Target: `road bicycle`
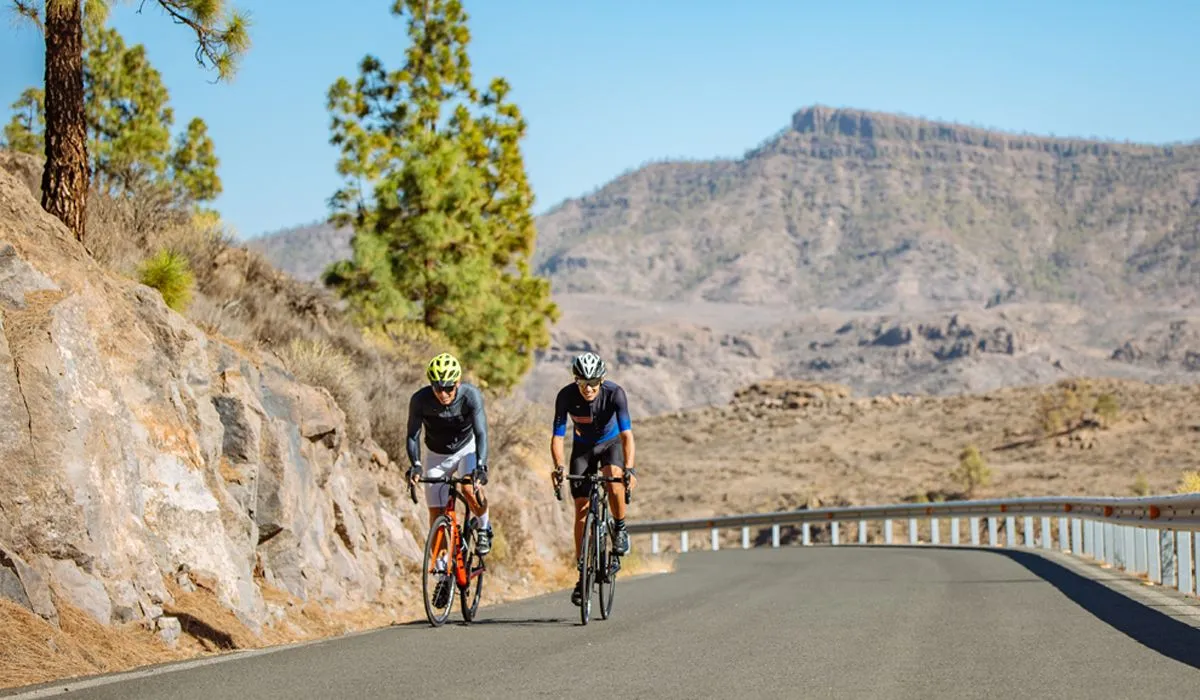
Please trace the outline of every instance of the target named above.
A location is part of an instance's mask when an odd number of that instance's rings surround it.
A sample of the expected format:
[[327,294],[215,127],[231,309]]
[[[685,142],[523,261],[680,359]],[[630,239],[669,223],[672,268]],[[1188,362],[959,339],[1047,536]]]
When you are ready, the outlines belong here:
[[[591,596],[593,585],[597,588],[601,619],[610,618],[615,595],[616,575],[620,568],[620,556],[611,551],[610,543],[615,530],[615,524],[609,513],[607,494],[600,484],[620,482],[625,485],[624,501],[628,504],[631,498],[628,472],[621,477],[607,477],[597,472],[589,475],[565,475],[567,480],[587,482],[589,503],[581,545],[580,588],[581,592],[580,611],[582,625],[588,624],[591,612]],[[555,483],[555,496],[562,501],[561,485]]]
[[[445,511],[435,519],[427,535],[424,550],[422,586],[425,612],[431,625],[438,628],[449,619],[456,587],[461,601],[460,608],[464,621],[468,623],[476,619],[486,567],[485,558],[475,552],[478,520],[471,515],[467,501],[457,488],[460,484],[471,483],[472,477],[457,477],[446,476],[433,478],[422,477],[417,480],[423,483],[446,483],[450,489]],[[463,511],[468,516],[466,525],[460,528],[456,516],[455,502],[462,502]],[[417,504],[415,486],[409,482],[410,499]],[[482,499],[482,490],[476,485],[476,492]]]

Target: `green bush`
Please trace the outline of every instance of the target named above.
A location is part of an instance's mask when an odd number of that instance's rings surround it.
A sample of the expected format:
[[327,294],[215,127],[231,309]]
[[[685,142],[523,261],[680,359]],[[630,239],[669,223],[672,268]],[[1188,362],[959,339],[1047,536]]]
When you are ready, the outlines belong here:
[[191,301],[195,283],[195,279],[186,257],[173,251],[164,249],[153,257],[143,261],[139,271],[139,282],[158,290],[169,307],[180,312],[184,311]]

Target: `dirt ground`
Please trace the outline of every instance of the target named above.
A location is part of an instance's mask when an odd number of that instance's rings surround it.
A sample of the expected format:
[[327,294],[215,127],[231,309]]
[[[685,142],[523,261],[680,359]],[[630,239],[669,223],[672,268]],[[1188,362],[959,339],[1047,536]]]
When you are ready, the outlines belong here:
[[[844,386],[790,381],[762,382],[741,390],[728,405],[644,419],[635,424],[639,485],[630,520],[700,517],[810,507],[967,498],[966,486],[952,477],[966,445],[976,445],[990,472],[990,482],[976,488],[970,497],[1066,495],[1129,495],[1174,492],[1185,471],[1200,468],[1200,386],[1153,385],[1121,380],[1102,379],[1054,385],[1008,388],[972,396],[855,398]],[[1094,413],[1095,400],[1106,393],[1115,398],[1115,409],[1101,418]],[[1057,409],[1059,423],[1043,426],[1043,417]]]

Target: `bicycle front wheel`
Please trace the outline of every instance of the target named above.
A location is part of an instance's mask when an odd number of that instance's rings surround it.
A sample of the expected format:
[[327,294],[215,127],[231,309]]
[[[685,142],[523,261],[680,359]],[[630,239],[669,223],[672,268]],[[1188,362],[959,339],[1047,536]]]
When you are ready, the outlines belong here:
[[590,617],[591,595],[595,572],[595,552],[597,545],[593,532],[595,519],[595,515],[589,511],[585,521],[581,550],[582,562],[580,584],[581,593],[580,610],[582,624],[587,625]]
[[484,558],[475,552],[475,536],[463,543],[466,551],[465,566],[467,574],[467,586],[460,591],[460,610],[465,621],[470,622],[474,620],[478,611],[486,566]]
[[600,539],[601,545],[598,550],[599,558],[600,580],[599,593],[601,618],[607,620],[611,614],[615,593],[617,569],[617,557],[612,552],[612,541],[609,533],[615,532],[614,522],[610,516],[599,529],[603,533]]
[[453,603],[455,584],[455,560],[453,549],[453,524],[449,516],[442,514],[436,518],[428,534],[425,545],[422,582],[424,605],[428,621],[435,627],[443,625],[449,617]]

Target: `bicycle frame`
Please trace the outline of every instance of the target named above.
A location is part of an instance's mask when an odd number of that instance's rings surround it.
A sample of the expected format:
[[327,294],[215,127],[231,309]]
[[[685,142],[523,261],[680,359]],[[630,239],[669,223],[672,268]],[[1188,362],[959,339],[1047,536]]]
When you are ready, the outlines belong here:
[[[463,483],[471,483],[471,479],[464,477],[445,477],[431,478],[421,477],[418,481],[422,483],[444,483],[448,485],[449,493],[446,506],[442,510],[451,520],[451,541],[449,545],[455,565],[455,580],[459,590],[465,590],[473,579],[481,575],[487,569],[484,560],[480,559],[479,565],[470,571],[467,570],[463,544],[462,529],[455,506],[456,502],[461,501],[465,512],[470,515],[469,505],[462,493],[458,491],[457,485]],[[434,543],[435,552],[440,555],[445,545],[440,536]],[[410,498],[417,504],[415,490],[410,482]]]

